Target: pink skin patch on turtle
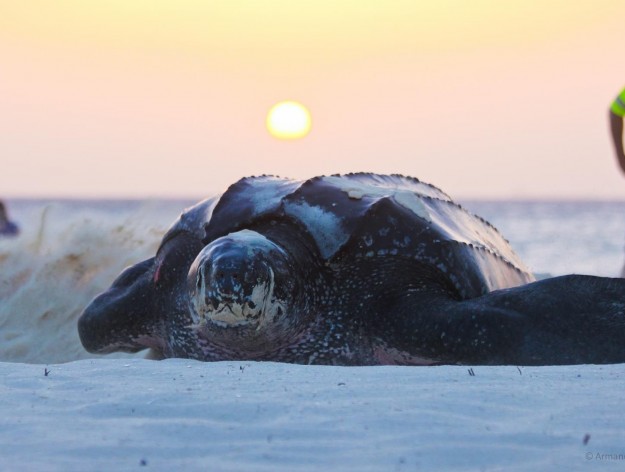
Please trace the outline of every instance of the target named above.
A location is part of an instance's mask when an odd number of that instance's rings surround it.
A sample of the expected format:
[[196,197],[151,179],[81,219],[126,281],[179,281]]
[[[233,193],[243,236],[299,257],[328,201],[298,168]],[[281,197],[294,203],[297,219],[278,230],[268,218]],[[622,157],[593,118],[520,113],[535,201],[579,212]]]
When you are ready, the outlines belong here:
[[162,265],[163,265],[163,261],[161,261],[158,265],[156,269],[154,274],[153,281],[154,283],[158,283],[158,282],[160,278]]
[[438,361],[431,359],[413,355],[381,344],[379,344],[374,346],[373,350],[374,358],[378,361],[380,365],[412,365],[425,366],[438,364]]

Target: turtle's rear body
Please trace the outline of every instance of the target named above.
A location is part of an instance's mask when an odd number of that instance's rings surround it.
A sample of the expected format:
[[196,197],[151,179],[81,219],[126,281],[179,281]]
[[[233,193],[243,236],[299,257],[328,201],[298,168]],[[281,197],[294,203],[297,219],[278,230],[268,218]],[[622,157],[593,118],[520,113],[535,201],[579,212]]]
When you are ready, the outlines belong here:
[[[189,357],[204,360],[242,359],[344,365],[463,363],[515,363],[612,362],[625,356],[622,349],[607,339],[608,347],[579,348],[581,334],[563,339],[559,324],[561,316],[568,325],[593,319],[592,307],[612,296],[614,303],[605,305],[597,319],[614,317],[623,332],[623,285],[603,278],[586,296],[586,304],[572,306],[565,293],[569,283],[582,287],[592,278],[563,280],[549,284],[537,283],[498,231],[489,223],[458,206],[441,190],[412,178],[395,175],[353,174],[296,181],[267,176],[242,179],[231,186],[220,197],[202,202],[184,213],[166,234],[155,258],[130,269],[84,311],[79,326],[82,341],[90,351],[135,350],[151,346],[164,357]],[[528,302],[527,297],[548,302]],[[526,306],[521,313],[515,307]]]

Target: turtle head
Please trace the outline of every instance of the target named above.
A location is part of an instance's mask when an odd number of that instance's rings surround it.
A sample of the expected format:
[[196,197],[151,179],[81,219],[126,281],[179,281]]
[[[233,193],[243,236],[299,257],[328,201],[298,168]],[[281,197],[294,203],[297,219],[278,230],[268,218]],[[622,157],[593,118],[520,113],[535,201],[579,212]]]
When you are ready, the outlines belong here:
[[289,254],[281,247],[261,234],[247,229],[216,239],[202,249],[191,266],[188,277],[192,318],[200,331],[204,331],[214,341],[219,342],[219,336],[227,336],[236,332],[241,339],[236,341],[238,346],[245,347],[246,340],[254,344],[262,338],[266,340],[275,340],[290,322],[288,316],[291,311],[293,297],[297,289]]

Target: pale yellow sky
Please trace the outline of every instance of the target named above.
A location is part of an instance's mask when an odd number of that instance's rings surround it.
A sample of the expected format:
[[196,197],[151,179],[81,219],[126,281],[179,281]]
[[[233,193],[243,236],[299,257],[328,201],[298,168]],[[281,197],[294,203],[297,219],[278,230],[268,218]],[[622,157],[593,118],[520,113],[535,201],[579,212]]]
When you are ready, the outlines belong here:
[[[0,0],[0,196],[140,197],[155,196],[199,197],[221,189],[241,176],[268,173],[302,178],[314,175],[365,170],[404,173],[434,183],[455,197],[625,198],[625,180],[616,167],[607,129],[607,107],[625,83],[625,3],[621,0],[541,0],[315,1],[85,0]],[[310,107],[314,129],[305,139],[286,142],[270,137],[265,128],[265,115],[273,103],[294,99]]]

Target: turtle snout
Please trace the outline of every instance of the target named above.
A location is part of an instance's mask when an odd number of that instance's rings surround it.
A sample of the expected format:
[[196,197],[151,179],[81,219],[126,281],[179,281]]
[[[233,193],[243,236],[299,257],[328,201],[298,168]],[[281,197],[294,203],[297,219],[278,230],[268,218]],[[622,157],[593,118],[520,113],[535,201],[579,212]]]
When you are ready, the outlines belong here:
[[239,267],[231,267],[215,266],[208,269],[208,274],[203,276],[204,280],[202,282],[206,288],[207,301],[210,301],[215,307],[221,303],[237,303],[242,304],[246,302],[245,275],[243,268]]
[[266,269],[259,271],[255,264],[247,264],[243,261],[236,261],[242,263],[234,264],[230,260],[227,265],[221,261],[208,259],[198,268],[196,275],[195,288],[192,295],[192,304],[197,315],[202,319],[226,326],[234,326],[254,324],[260,322],[263,302],[267,295],[268,286],[264,281],[269,275]]

